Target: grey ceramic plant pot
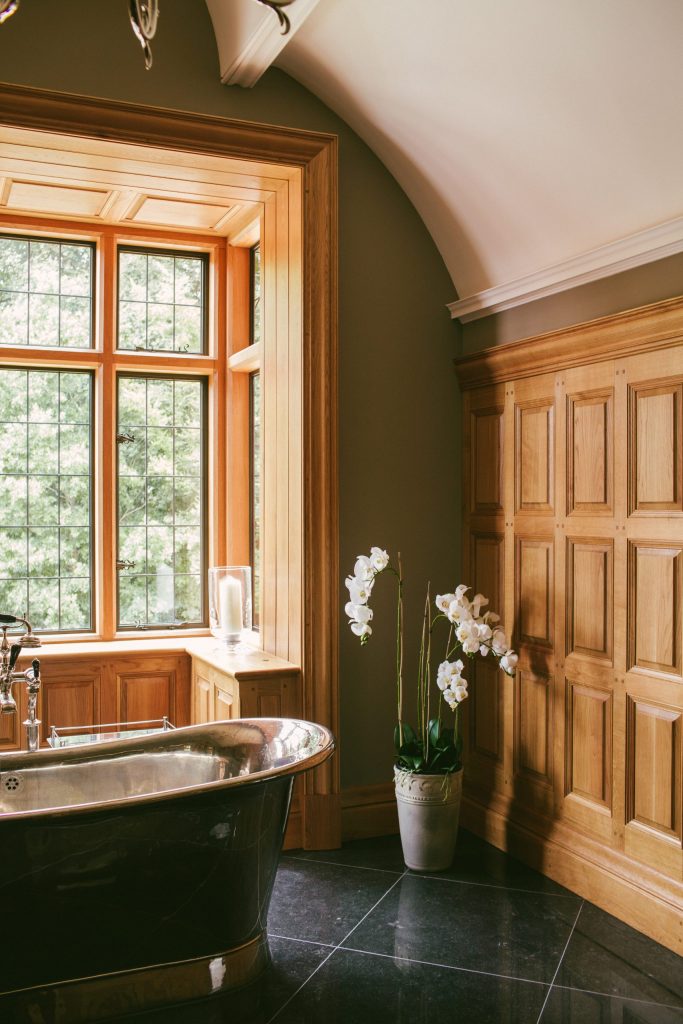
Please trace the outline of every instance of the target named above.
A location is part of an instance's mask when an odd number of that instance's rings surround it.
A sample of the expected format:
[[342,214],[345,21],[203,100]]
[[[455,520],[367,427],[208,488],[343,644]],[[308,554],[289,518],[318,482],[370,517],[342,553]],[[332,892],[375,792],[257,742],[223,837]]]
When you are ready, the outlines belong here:
[[463,769],[448,775],[439,774],[435,775],[414,774],[395,767],[394,771],[400,833],[405,864],[410,869],[423,872],[446,870],[453,860],[457,838],[462,786]]

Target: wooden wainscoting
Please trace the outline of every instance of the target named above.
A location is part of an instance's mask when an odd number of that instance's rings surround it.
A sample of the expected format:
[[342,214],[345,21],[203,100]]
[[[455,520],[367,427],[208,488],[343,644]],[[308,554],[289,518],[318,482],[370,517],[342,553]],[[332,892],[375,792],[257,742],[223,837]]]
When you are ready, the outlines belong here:
[[478,664],[468,708],[464,824],[678,952],[683,952],[683,434],[683,298],[471,356],[457,364],[465,395],[464,578],[500,612],[520,655],[515,680]]

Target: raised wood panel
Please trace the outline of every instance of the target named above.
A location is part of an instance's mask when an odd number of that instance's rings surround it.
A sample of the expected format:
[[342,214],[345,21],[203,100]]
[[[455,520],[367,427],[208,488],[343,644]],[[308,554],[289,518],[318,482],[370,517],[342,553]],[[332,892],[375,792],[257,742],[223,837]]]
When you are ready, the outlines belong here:
[[683,427],[682,412],[683,384],[678,381],[654,386],[632,386],[630,390],[629,412],[630,486],[630,510],[632,514],[642,513],[683,512]]
[[612,694],[608,691],[567,680],[566,688],[565,743],[565,795],[572,795],[605,808],[611,808],[612,790]]
[[469,673],[471,678],[470,717],[471,740],[470,747],[473,752],[493,761],[502,763],[504,752],[504,687],[507,677],[502,674],[495,664],[478,659],[471,667]]
[[552,697],[551,680],[546,677],[541,677],[528,670],[518,670],[515,679],[515,714],[514,757],[516,774],[529,777],[533,780],[551,784],[552,778]]
[[518,403],[515,410],[515,444],[516,512],[553,513],[554,504],[554,404],[546,400]]
[[554,595],[554,545],[552,541],[517,536],[515,573],[516,587],[516,635],[519,642],[548,648],[553,646]]
[[478,409],[471,411],[470,434],[471,445],[470,462],[470,483],[471,509],[473,513],[483,514],[501,511],[503,506],[502,479],[503,453],[503,408]]
[[298,678],[293,675],[260,680],[251,682],[245,681],[240,683],[240,713],[242,717],[297,717],[298,701]]
[[166,715],[175,726],[175,673],[171,671],[151,671],[123,672],[117,674],[117,681],[120,691],[121,721],[130,723],[151,720],[159,720]]
[[52,727],[62,728],[84,726],[83,732],[94,731],[103,720],[101,715],[100,696],[102,677],[99,671],[86,672],[70,669],[65,673],[62,667],[60,674],[64,674],[64,679],[48,669],[49,682],[44,681],[41,687],[40,709],[39,716],[41,720],[41,739],[45,743]]
[[218,721],[235,718],[237,714],[238,707],[235,700],[234,692],[230,689],[222,688],[217,685],[214,689],[213,705],[214,709],[214,718]]
[[471,536],[470,555],[470,576],[474,593],[481,593],[489,599],[488,608],[500,614],[503,604],[504,537],[502,534],[473,532]]
[[[23,728],[21,724],[24,716],[18,711],[13,714],[4,714],[0,715],[0,752],[11,751],[20,749],[23,744]],[[15,699],[19,702],[19,696],[17,692]]]
[[611,662],[613,643],[613,542],[567,538],[565,577],[566,581],[567,655],[575,654]]
[[199,669],[195,668],[193,672],[192,715],[192,724],[200,724],[214,720],[213,684]]
[[649,702],[637,697],[627,696],[627,800],[626,813],[628,822],[633,822],[681,842],[681,731],[683,715],[680,709]]
[[613,391],[609,390],[585,395],[567,395],[567,514],[611,514],[613,507]]
[[628,573],[628,626],[629,666],[640,670],[660,672],[679,676],[683,673],[682,656],[682,617],[683,549],[662,544],[629,542]]

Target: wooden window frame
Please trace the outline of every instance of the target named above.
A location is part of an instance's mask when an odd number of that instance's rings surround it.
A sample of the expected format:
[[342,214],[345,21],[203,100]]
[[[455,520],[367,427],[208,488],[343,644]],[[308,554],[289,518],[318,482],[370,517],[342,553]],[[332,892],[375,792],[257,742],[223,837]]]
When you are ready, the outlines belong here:
[[[264,254],[264,438],[276,437],[276,448],[264,457],[264,494],[269,500],[264,515],[264,600],[267,622],[263,632],[263,648],[301,666],[301,713],[338,731],[339,572],[337,370],[338,349],[337,330],[337,136],[57,93],[5,83],[0,91],[0,126],[97,140],[106,139],[149,150],[156,148],[234,161],[257,176],[267,173],[274,184],[263,203],[266,229]],[[336,757],[306,776],[302,801],[303,841],[307,848],[335,847],[340,839],[339,769]]]
[[[225,506],[226,480],[225,450],[214,441],[224,431],[227,414],[225,406],[227,363],[225,339],[226,273],[226,240],[199,234],[180,235],[168,230],[135,229],[106,226],[98,228],[78,222],[26,216],[0,217],[0,230],[3,234],[68,241],[86,241],[94,244],[96,255],[94,286],[96,315],[91,349],[29,346],[1,346],[0,351],[2,362],[16,367],[90,370],[93,374],[94,438],[92,486],[94,495],[92,589],[95,614],[91,630],[74,633],[48,633],[49,642],[96,641],[177,635],[178,630],[118,628],[116,567],[118,523],[117,512],[117,381],[121,374],[148,376],[188,376],[206,380],[208,398],[207,433],[211,499],[206,503],[207,564],[223,564],[226,550],[225,530],[220,529],[220,509]],[[117,310],[118,301],[117,274],[119,249],[130,247],[166,253],[195,251],[208,256],[208,346],[206,355],[118,349]],[[183,631],[189,634],[205,633],[208,628],[201,626]],[[248,501],[248,490],[245,495],[235,494],[234,501]]]

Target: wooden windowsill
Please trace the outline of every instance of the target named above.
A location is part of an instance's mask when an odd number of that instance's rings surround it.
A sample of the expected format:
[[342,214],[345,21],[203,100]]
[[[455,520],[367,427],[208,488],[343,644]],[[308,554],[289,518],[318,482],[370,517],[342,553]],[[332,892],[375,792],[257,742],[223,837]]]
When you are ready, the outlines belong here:
[[187,654],[193,659],[199,659],[216,669],[237,678],[246,679],[268,675],[278,675],[299,671],[299,666],[255,647],[244,652],[228,653],[214,636],[169,637],[123,639],[108,641],[83,641],[52,644],[48,641],[39,648],[22,650],[21,663],[35,657],[46,662],[57,660],[75,660],[99,658],[134,658],[142,654]]

